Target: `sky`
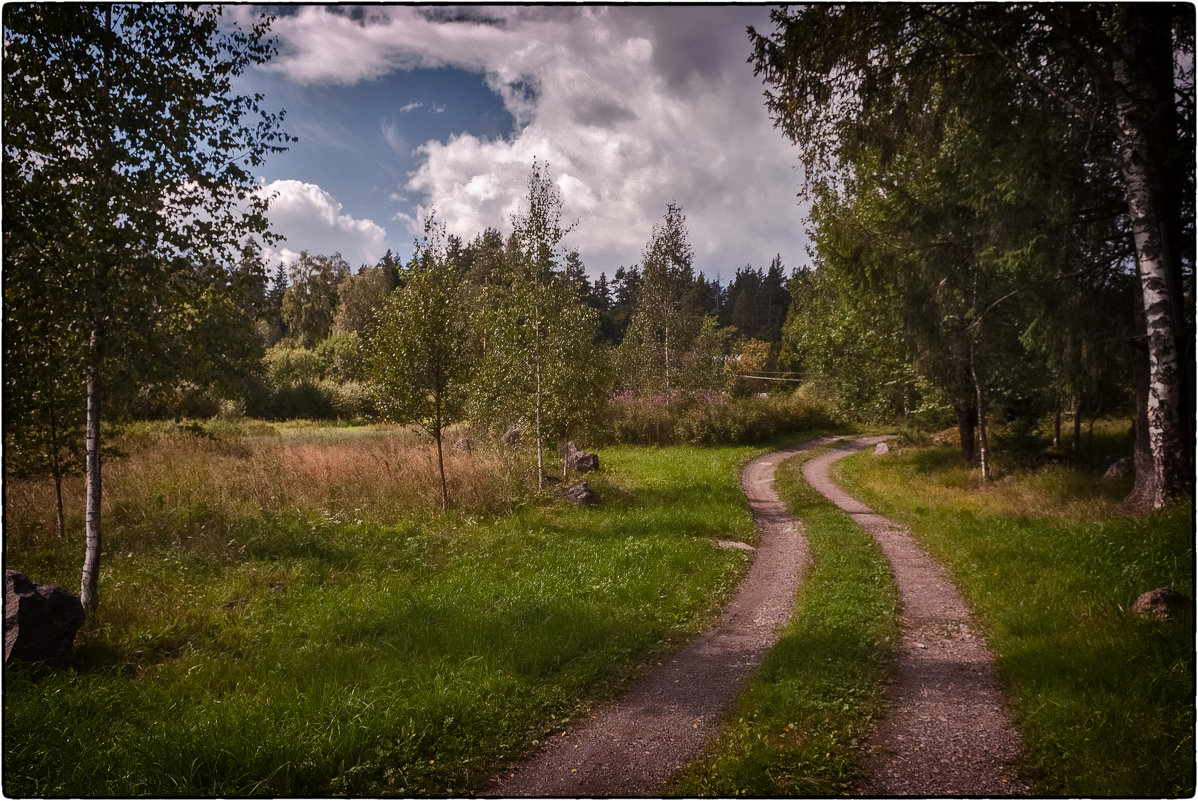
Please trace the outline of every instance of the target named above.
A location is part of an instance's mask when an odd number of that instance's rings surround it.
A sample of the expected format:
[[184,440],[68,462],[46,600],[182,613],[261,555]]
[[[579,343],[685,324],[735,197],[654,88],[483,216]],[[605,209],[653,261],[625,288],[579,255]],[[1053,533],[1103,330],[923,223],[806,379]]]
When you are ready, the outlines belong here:
[[[242,78],[246,88],[264,93],[266,109],[286,109],[284,128],[299,139],[286,153],[269,157],[257,176],[274,198],[269,217],[286,239],[273,255],[287,263],[303,250],[325,254],[340,252],[353,268],[377,261],[388,248],[405,261],[430,209],[465,242],[489,226],[510,234],[512,216],[521,213],[533,159],[546,166],[562,195],[564,220],[578,222],[562,244],[578,250],[591,276],[636,264],[669,202],[679,203],[686,218],[696,271],[728,281],[745,264],[765,268],[777,253],[789,270],[806,262],[806,248],[796,151],[768,118],[761,80],[753,75],[746,26],[769,31],[768,7],[755,5],[651,6],[343,6],[273,6],[279,55]],[[231,13],[246,18],[263,8],[235,6]]]

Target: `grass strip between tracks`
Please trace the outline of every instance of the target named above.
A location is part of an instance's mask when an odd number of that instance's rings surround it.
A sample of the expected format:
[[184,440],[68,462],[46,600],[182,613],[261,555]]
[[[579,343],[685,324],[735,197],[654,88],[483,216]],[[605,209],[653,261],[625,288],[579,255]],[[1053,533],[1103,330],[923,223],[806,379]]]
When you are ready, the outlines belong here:
[[873,539],[846,515],[813,490],[800,475],[801,464],[823,451],[799,454],[778,467],[775,486],[795,516],[803,522],[813,560],[799,593],[797,613],[755,676],[722,721],[723,732],[706,757],[695,762],[672,782],[672,793],[683,796],[818,797],[843,793],[855,778],[861,742],[883,709],[883,682],[897,635],[897,594],[887,562]]

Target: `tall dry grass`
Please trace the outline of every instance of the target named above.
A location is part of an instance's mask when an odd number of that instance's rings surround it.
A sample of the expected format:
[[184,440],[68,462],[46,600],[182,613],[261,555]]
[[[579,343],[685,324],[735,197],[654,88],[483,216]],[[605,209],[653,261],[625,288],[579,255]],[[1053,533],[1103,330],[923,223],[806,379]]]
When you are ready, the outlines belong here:
[[[370,522],[386,526],[407,518],[441,515],[440,484],[435,447],[428,439],[399,427],[381,427],[349,436],[246,436],[236,432],[215,437],[177,430],[136,430],[114,438],[113,445],[122,455],[105,463],[103,514],[106,550],[142,550],[147,547],[174,545],[211,554],[282,520],[318,521],[323,524]],[[458,513],[481,514],[507,510],[524,489],[516,465],[490,450],[461,453],[446,449],[446,470],[451,504]],[[48,480],[8,479],[5,492],[6,536],[24,552],[61,552],[55,532],[53,484]],[[83,478],[73,477],[63,487],[68,538],[83,538]]]

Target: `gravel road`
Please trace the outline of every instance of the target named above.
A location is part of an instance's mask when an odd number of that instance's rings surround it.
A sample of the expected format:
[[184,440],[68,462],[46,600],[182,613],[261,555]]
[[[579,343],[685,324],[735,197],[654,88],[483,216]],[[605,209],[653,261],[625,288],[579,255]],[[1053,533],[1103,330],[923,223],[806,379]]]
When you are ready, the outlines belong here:
[[508,797],[658,797],[667,779],[696,756],[715,733],[718,714],[753,673],[793,613],[796,594],[810,556],[800,523],[792,518],[772,488],[775,466],[798,452],[827,445],[832,439],[820,439],[757,459],[746,466],[741,479],[760,534],[753,562],[740,590],[726,608],[716,628],[706,632],[639,678],[622,697],[596,710],[590,720],[551,734],[548,743],[529,761],[496,778],[486,795]]

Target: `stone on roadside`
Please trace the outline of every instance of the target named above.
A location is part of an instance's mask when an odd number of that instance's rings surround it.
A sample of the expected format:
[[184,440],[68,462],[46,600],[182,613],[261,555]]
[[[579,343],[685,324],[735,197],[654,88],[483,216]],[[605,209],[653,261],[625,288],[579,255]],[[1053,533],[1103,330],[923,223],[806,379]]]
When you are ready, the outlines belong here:
[[1149,617],[1159,620],[1169,620],[1192,605],[1192,601],[1181,593],[1170,587],[1162,587],[1142,594],[1134,603],[1132,609],[1135,614],[1144,617]]
[[889,445],[885,442],[879,442],[876,446],[874,451],[875,455],[885,455],[889,453],[890,449]]
[[579,450],[572,440],[566,443],[565,454],[566,469],[571,472],[585,473],[599,470],[599,459],[596,453]]
[[1123,457],[1114,462],[1105,472],[1103,476],[1103,480],[1117,480],[1127,478],[1134,475],[1134,460],[1130,457]]
[[57,586],[36,584],[17,571],[8,569],[6,575],[4,664],[12,661],[45,662],[64,668],[72,661],[74,635],[84,623],[85,615],[79,598]]
[[566,488],[562,496],[572,503],[581,506],[589,506],[597,504],[600,499],[598,493],[592,490],[584,481]]

